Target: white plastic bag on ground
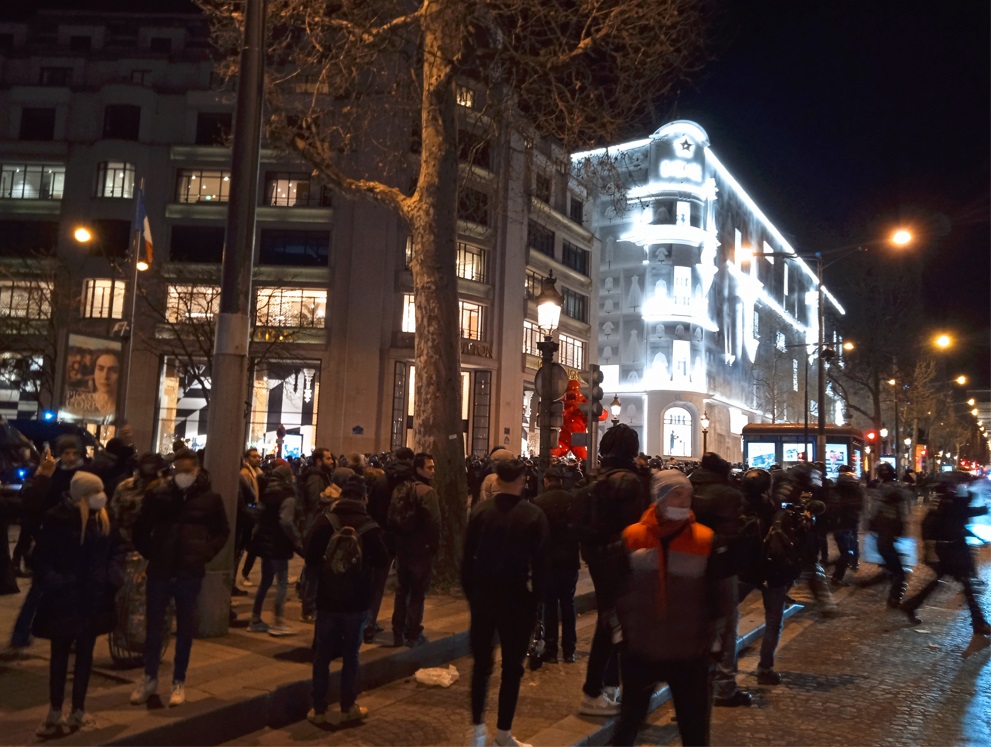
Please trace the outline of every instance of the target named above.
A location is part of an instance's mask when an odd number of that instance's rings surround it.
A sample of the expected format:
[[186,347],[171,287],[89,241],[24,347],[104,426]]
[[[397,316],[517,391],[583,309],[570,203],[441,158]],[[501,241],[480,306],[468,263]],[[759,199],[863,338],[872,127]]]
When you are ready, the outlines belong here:
[[415,672],[415,679],[418,683],[430,686],[436,686],[449,687],[459,679],[459,673],[455,666],[451,665],[447,668],[426,668],[420,669]]

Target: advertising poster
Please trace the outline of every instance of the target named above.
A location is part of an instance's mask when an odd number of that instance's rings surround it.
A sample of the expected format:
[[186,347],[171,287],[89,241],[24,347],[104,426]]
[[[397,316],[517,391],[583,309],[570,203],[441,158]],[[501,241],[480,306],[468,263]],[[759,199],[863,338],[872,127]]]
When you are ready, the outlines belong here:
[[775,455],[776,445],[773,443],[766,443],[756,442],[747,444],[746,461],[750,468],[769,469],[775,462]]
[[840,465],[848,464],[849,454],[847,443],[827,443],[826,448],[826,462],[827,477],[832,480],[837,480]]
[[65,403],[63,410],[66,414],[81,420],[107,422],[115,420],[121,369],[121,343],[117,341],[74,334],[70,334],[68,342]]

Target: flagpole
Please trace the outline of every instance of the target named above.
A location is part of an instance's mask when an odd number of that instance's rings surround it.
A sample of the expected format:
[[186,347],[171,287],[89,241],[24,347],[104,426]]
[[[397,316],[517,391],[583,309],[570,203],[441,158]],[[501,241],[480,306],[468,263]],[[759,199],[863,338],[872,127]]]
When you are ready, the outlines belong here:
[[[139,254],[144,228],[143,223],[136,223],[132,231],[131,251],[132,277],[128,334],[123,396],[120,408],[120,416],[118,420],[121,425],[126,425],[127,402],[132,371],[131,365],[135,334],[135,324],[138,288],[138,275]],[[144,179],[140,178],[136,200],[143,200]]]

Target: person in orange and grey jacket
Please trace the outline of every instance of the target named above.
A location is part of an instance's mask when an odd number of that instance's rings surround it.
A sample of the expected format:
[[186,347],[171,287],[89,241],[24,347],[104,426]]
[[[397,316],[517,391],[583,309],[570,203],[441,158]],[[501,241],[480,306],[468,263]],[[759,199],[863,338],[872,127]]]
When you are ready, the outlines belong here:
[[616,604],[626,646],[621,655],[623,691],[620,719],[612,740],[615,745],[633,745],[657,681],[669,683],[683,745],[709,745],[712,700],[711,677],[711,650],[716,636],[716,622],[722,615],[713,558],[713,531],[697,522],[691,510],[692,484],[679,470],[665,470],[654,473],[651,485],[653,504],[644,513],[640,522],[624,529],[623,538],[629,558],[629,578]]

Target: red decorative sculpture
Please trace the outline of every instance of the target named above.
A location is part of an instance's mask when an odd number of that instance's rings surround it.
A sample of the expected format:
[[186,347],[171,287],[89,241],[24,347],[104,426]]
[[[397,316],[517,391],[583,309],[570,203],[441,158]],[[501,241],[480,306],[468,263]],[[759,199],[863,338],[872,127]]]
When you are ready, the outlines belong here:
[[[588,449],[584,446],[572,446],[572,434],[578,432],[585,432],[587,428],[587,415],[581,406],[589,400],[581,394],[581,383],[573,378],[569,383],[563,399],[564,406],[562,427],[560,431],[558,446],[550,451],[554,457],[560,458],[564,457],[570,452],[580,459],[586,459]],[[600,420],[604,420],[609,416],[604,411]]]

